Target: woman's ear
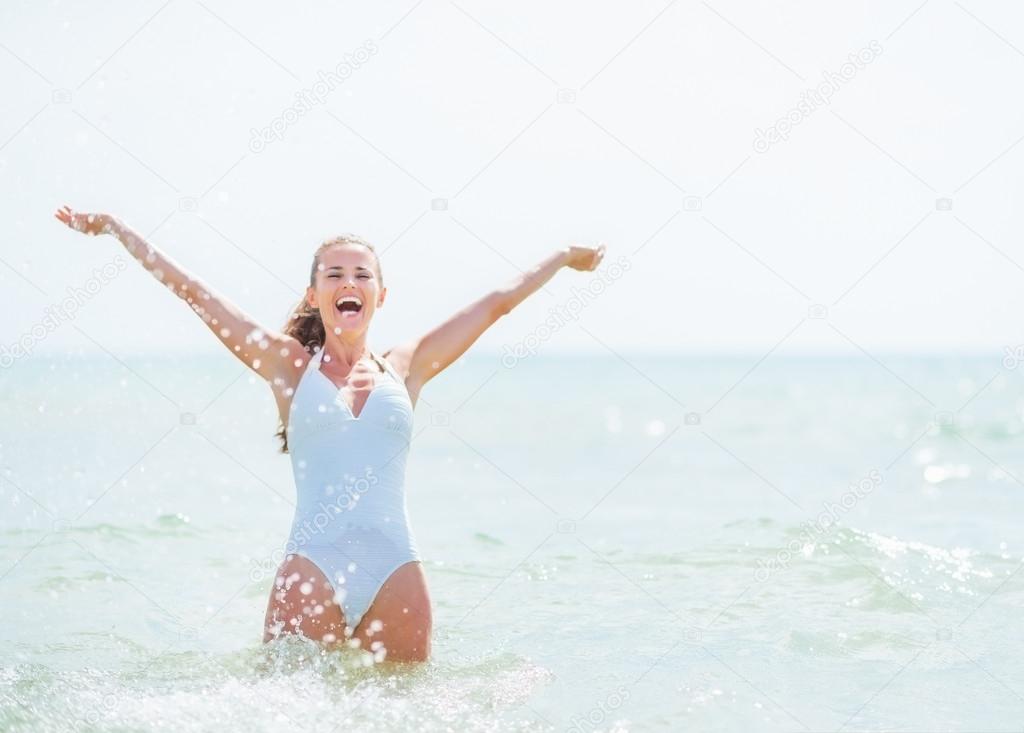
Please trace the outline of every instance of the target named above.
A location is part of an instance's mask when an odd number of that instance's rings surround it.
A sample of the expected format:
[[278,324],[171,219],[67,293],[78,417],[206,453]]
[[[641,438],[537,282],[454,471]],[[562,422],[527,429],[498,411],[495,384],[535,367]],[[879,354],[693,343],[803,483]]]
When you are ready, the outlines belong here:
[[387,291],[387,287],[382,287],[379,293],[377,305],[378,308],[384,304]]
[[317,309],[316,297],[314,288],[311,286],[306,289],[305,299],[308,306],[313,309]]

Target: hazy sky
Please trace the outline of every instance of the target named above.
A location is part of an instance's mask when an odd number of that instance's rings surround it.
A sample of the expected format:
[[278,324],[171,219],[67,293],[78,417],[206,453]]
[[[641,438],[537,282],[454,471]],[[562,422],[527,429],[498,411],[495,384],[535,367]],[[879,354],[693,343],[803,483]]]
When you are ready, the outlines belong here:
[[[608,242],[607,264],[621,257],[629,266],[542,347],[555,351],[623,351],[885,351],[986,350],[1024,343],[1024,220],[1019,212],[1024,164],[1024,8],[1009,1],[761,2],[498,3],[494,2],[308,3],[298,10],[239,2],[172,0],[166,3],[4,3],[0,8],[0,68],[5,100],[0,118],[0,345],[10,345],[118,254],[127,261],[68,319],[32,345],[37,354],[95,349],[94,340],[117,353],[222,349],[193,313],[138,266],[113,238],[89,239],[63,228],[51,215],[59,204],[117,214],[259,320],[278,328],[304,287],[317,242],[342,231],[357,232],[381,247],[389,300],[373,325],[370,346],[379,349],[419,334],[568,242]],[[600,275],[566,271],[485,335],[478,348],[497,351],[533,332],[551,309],[564,306]],[[278,138],[260,140],[256,131],[273,126]]]

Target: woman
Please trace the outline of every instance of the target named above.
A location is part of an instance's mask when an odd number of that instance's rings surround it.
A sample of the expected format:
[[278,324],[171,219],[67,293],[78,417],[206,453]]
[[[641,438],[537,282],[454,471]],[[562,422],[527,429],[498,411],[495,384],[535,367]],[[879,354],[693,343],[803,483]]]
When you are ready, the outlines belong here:
[[424,385],[462,355],[488,327],[543,285],[563,266],[585,271],[597,268],[605,249],[573,246],[559,249],[508,287],[490,292],[425,335],[376,355],[367,345],[369,324],[386,299],[380,263],[373,246],[352,235],[326,241],[315,251],[306,294],[280,332],[263,327],[120,220],[107,214],[78,214],[65,205],[55,216],[71,228],[92,235],[112,233],[149,272],[190,305],[229,350],[270,384],[280,413],[282,450],[290,453],[297,491],[296,509],[285,557],[277,573],[266,613],[264,642],[290,632],[329,644],[344,643],[370,651],[378,661],[425,661],[430,653],[432,613],[425,577],[406,515],[404,480],[415,403]]

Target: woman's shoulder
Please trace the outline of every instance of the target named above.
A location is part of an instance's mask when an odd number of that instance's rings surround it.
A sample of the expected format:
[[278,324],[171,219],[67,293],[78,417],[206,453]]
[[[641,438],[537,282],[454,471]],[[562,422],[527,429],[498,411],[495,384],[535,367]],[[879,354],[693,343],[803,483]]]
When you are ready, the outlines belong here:
[[394,371],[394,372],[404,380],[408,378],[412,354],[412,350],[408,346],[402,345],[398,345],[381,352],[382,357]]

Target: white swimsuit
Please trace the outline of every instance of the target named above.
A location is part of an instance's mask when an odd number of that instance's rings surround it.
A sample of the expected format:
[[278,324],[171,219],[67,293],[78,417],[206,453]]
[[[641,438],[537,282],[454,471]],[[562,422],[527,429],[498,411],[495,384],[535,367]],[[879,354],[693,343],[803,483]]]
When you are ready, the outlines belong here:
[[413,425],[413,407],[404,382],[384,358],[385,372],[379,376],[358,417],[353,414],[339,389],[320,369],[322,347],[309,361],[294,394],[289,414],[288,443],[297,493],[296,509],[286,551],[304,556],[314,563],[331,583],[344,612],[346,625],[355,630],[384,582],[400,565],[420,559],[407,517],[404,478]]

